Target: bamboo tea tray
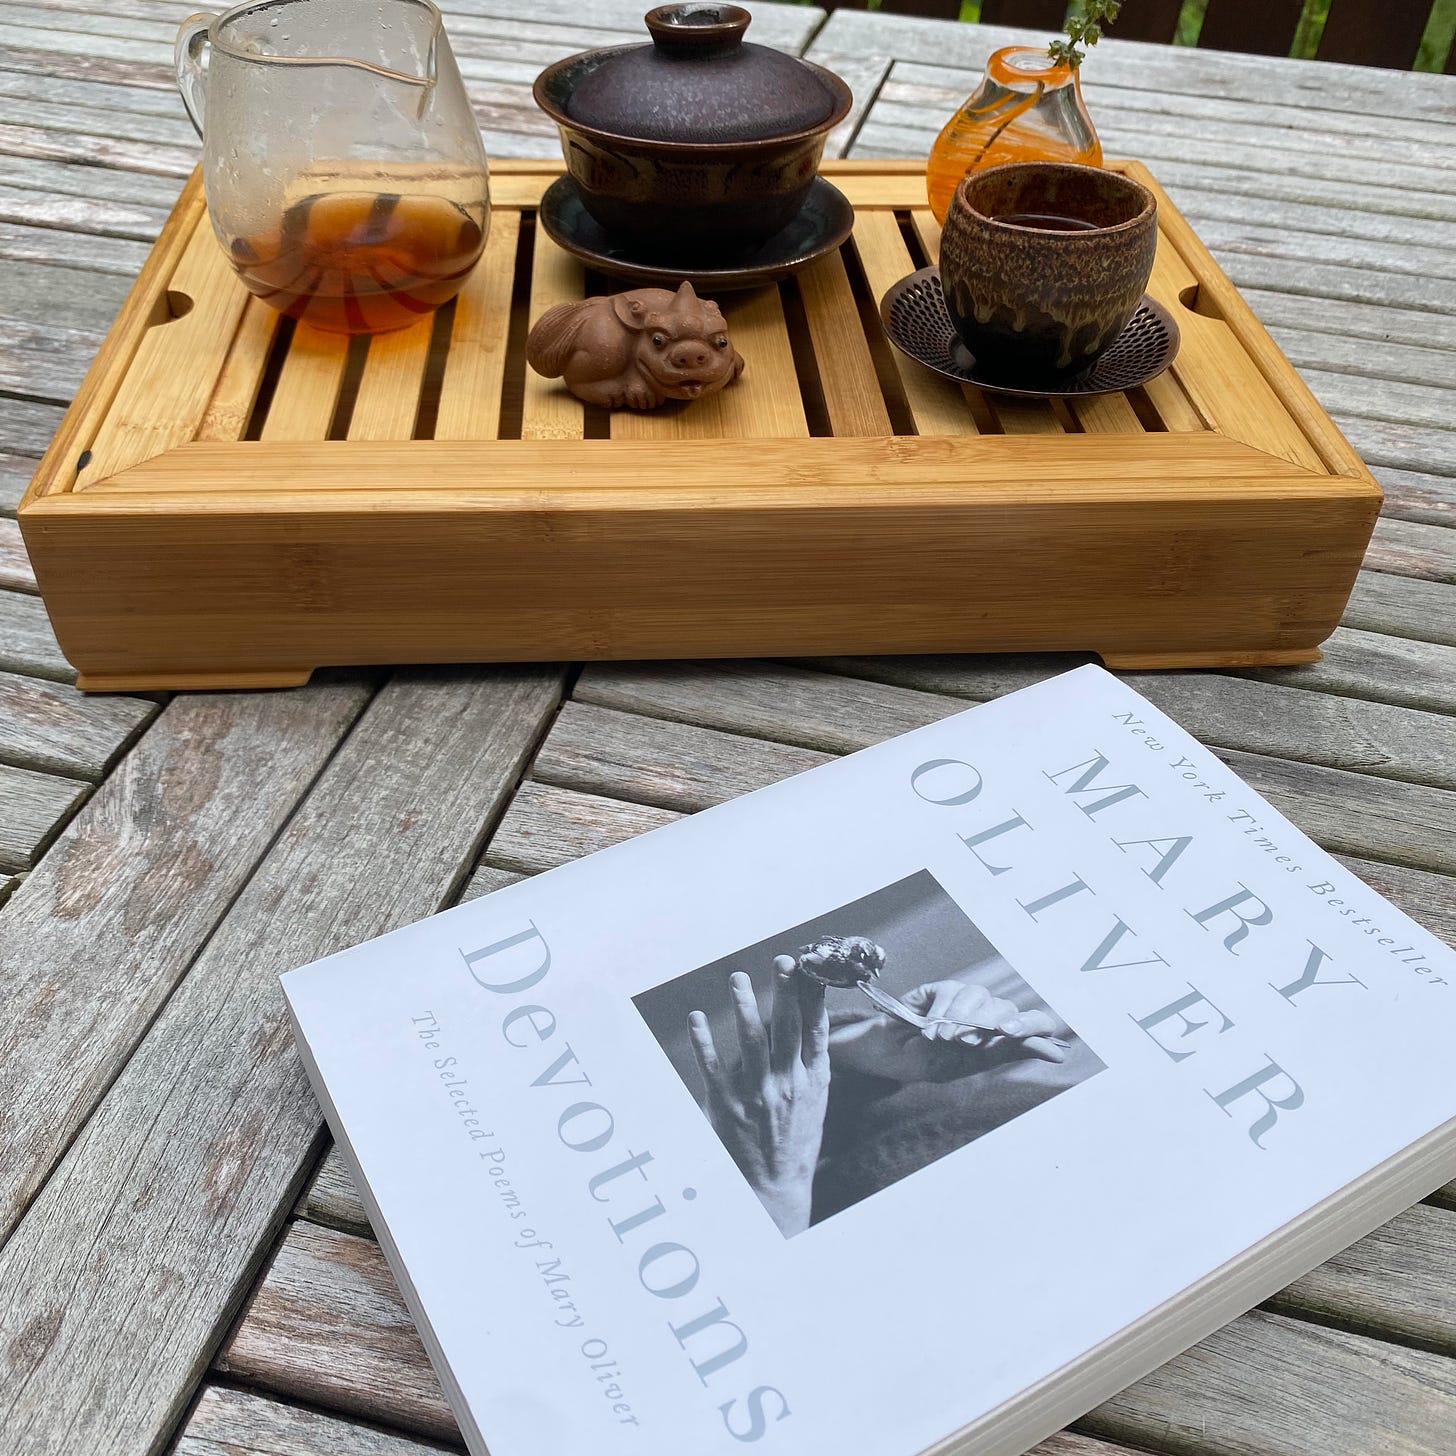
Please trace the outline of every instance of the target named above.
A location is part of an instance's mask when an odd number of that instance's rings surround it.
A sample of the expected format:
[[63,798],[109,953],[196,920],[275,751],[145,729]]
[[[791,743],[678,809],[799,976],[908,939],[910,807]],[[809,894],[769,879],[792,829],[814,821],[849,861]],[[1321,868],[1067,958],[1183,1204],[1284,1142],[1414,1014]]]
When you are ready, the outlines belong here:
[[[535,207],[560,164],[503,162],[493,169],[494,216],[485,258],[456,302],[409,331],[351,343],[283,321],[236,282],[206,220],[199,179],[189,183],[20,506],[21,527],[60,643],[87,690],[299,685],[320,665],[385,662],[1090,649],[1120,668],[1313,661],[1340,617],[1379,509],[1379,488],[1175,208],[1159,190],[1162,229],[1151,291],[1179,320],[1183,349],[1172,371],[1137,391],[1064,403],[1012,400],[961,389],[895,353],[877,322],[880,295],[937,254],[920,163],[830,162],[825,169],[858,210],[852,242],[779,287],[721,297],[747,373],[724,393],[650,415],[590,410],[523,364],[527,327],[550,304],[614,287],[559,250],[535,224]],[[1158,191],[1141,165],[1117,164]]]

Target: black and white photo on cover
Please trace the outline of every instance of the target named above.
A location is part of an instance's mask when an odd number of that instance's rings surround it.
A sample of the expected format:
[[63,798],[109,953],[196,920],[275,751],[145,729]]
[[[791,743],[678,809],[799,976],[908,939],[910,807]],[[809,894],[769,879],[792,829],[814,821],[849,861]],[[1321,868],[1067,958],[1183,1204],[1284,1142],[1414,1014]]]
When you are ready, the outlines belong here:
[[758,1197],[786,1237],[799,1233],[958,1150],[1102,1070],[1104,1064],[1003,956],[929,872],[922,871],[636,995],[638,1011]]

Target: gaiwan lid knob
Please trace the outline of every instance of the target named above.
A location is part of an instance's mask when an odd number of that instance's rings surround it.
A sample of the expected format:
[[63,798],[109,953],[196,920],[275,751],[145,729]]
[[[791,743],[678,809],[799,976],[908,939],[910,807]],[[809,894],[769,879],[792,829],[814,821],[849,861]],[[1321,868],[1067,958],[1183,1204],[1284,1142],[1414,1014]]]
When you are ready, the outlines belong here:
[[749,11],[732,4],[682,3],[656,7],[644,17],[653,43],[607,52],[600,63],[577,80],[565,107],[572,119],[597,130],[638,139],[699,143],[740,142],[787,136],[821,125],[833,112],[837,98],[813,68],[784,53],[743,40],[751,18]]

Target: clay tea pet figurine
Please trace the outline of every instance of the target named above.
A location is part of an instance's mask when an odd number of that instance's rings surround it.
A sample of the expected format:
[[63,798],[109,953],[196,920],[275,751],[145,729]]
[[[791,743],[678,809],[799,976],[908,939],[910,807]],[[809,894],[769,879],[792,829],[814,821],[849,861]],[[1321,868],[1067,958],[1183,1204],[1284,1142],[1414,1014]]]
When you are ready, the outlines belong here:
[[690,283],[684,282],[676,292],[648,287],[554,306],[539,319],[527,339],[526,358],[532,368],[546,377],[562,377],[569,391],[586,403],[612,408],[652,409],[669,399],[694,400],[721,389],[742,374],[744,362],[728,339],[725,320],[716,302],[699,299]]

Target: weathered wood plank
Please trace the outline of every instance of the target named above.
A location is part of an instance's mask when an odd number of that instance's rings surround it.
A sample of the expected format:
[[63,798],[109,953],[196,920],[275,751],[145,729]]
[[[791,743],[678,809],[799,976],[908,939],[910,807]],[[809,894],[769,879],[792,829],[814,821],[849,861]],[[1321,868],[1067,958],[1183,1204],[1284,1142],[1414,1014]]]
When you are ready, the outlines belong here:
[[[1347,196],[1349,211],[1378,217],[1389,214],[1434,223],[1451,221],[1453,199],[1449,193],[1411,192],[1383,187],[1379,180],[1353,181],[1343,190],[1336,179],[1308,176],[1298,167],[1284,176],[1273,170],[1243,169],[1228,158],[1196,158],[1183,155],[1175,145],[1163,145],[1153,162],[1160,179],[1172,188],[1175,202],[1189,188],[1201,193],[1222,192],[1234,197],[1243,196],[1278,205],[1290,202],[1313,207],[1339,209],[1341,196]],[[1136,147],[1133,155],[1144,155],[1144,148]]]
[[[809,672],[784,665],[718,663],[592,667],[579,680],[577,696],[600,705],[833,752],[845,752],[938,719],[959,707],[955,700],[903,687]],[[1226,748],[1217,748],[1219,756],[1327,850],[1456,875],[1456,845],[1449,831],[1456,811],[1456,792]],[[1014,667],[1035,659],[969,659],[996,665],[1006,690],[1024,684],[1026,671],[1046,669]],[[530,814],[538,860],[552,834],[549,815]],[[593,804],[589,818],[599,827],[615,827],[614,812]],[[878,670],[881,663],[919,663],[921,659],[864,659],[863,671]],[[518,868],[541,867],[527,854]]]
[[[1308,106],[1386,118],[1441,122],[1449,117],[1449,85],[1443,77],[1324,63],[1317,67],[1284,59],[1123,42],[1113,38],[1102,41],[1089,64],[1089,84],[1201,97],[1260,97],[1295,111]],[[978,72],[992,50],[1010,44],[1037,44],[1046,34],[1023,29],[988,25],[936,26],[898,15],[837,9],[816,35],[808,54],[885,55],[938,67],[959,67]]]
[[1078,1426],[1097,1435],[1182,1456],[1318,1456],[1336,1452],[1378,1453],[1382,1456],[1449,1456],[1451,1430],[1456,1427],[1456,1361],[1270,1313],[1256,1312],[1239,1318],[1089,1414]]
[[50,131],[37,127],[0,123],[0,154],[12,154],[33,159],[112,167],[185,180],[196,165],[199,156],[192,149],[130,139]]
[[[1121,83],[1098,64],[1109,51],[1095,51],[1082,88],[1100,124],[1104,116],[1124,126],[1140,125],[1165,132],[1200,131],[1211,135],[1213,126],[1256,126],[1254,136],[1228,137],[1242,150],[1253,150],[1261,137],[1277,145],[1309,150],[1327,149],[1337,136],[1353,155],[1380,161],[1382,142],[1392,148],[1392,159],[1420,163],[1425,148],[1435,166],[1456,166],[1456,159],[1440,154],[1451,138],[1439,121],[1391,117],[1379,132],[1372,132],[1367,115],[1323,106],[1320,128],[1310,127],[1306,108],[1284,103],[1280,93],[1267,90],[1254,94],[1198,95],[1176,87],[1145,90]],[[942,119],[979,81],[981,69],[954,69],[942,64],[923,64],[910,60],[898,60],[886,96]]]
[[[1382,377],[1368,377],[1362,373],[1336,372],[1302,366],[1300,372],[1329,413],[1343,417],[1356,417],[1449,432],[1453,424],[1450,408],[1450,388],[1439,375],[1425,383],[1413,383],[1390,377],[1376,368],[1368,372]],[[1456,374],[1456,355],[1448,355],[1447,373]],[[1456,453],[1456,438],[1448,437],[1449,448]],[[1416,286],[1430,288],[1428,282]]]
[[[1375,162],[1353,162],[1343,182],[1338,168],[1309,154],[1267,146],[1258,153],[1239,157],[1234,192],[1278,202],[1289,200],[1319,206],[1338,206],[1343,198],[1350,210],[1381,212],[1393,211],[1435,222],[1456,219],[1456,191],[1424,188],[1411,176],[1419,169],[1403,168],[1408,185],[1402,187]],[[1177,179],[1192,180],[1202,187],[1214,187],[1219,173],[1232,177],[1229,154],[1220,144],[1200,142],[1196,125],[1183,135],[1165,136],[1103,127],[1102,137],[1109,156],[1136,156],[1173,185],[1173,200],[1177,202]],[[849,153],[858,160],[926,155],[945,116],[935,118],[882,102],[865,117]],[[1351,277],[1342,281],[1360,297],[1358,279]],[[1287,276],[1298,281],[1297,269],[1287,269]]]
[[42,401],[0,396],[0,447],[16,456],[38,458],[43,455],[64,415],[64,407]]
[[374,1241],[302,1221],[290,1225],[267,1273],[246,1302],[237,1326],[215,1363],[220,1371],[266,1389],[364,1417],[447,1438],[457,1436],[458,1429],[383,1255]]
[[[8,67],[0,68],[0,97],[6,98],[0,113],[18,100],[22,110],[33,102],[54,103],[86,109],[93,113],[135,114],[176,120],[179,114],[177,98],[159,89],[91,79],[78,79],[45,72],[38,74]],[[19,19],[31,13],[31,7],[12,6],[7,0],[5,12]],[[48,18],[53,26],[58,18],[52,13]]]
[[[304,1166],[320,1141],[321,1119],[297,1054],[276,979],[278,972],[428,913],[446,899],[558,698],[561,676],[555,669],[401,671],[377,695],[234,903],[21,1220],[0,1257],[0,1282],[8,1291],[0,1317],[0,1374],[9,1389],[6,1436],[17,1450],[85,1449],[89,1456],[117,1456],[156,1446],[176,1420],[204,1363],[301,1182]],[[101,967],[83,950],[67,967],[75,981],[91,983]]]
[[36,95],[20,98],[0,91],[0,123],[38,127],[50,133],[73,133],[79,136],[112,136],[125,139],[159,143],[180,148],[189,147],[196,138],[189,121],[181,110],[155,114],[116,108],[58,103]]
[[[539,39],[552,43],[560,55],[591,45],[616,43],[641,36],[641,7],[635,0],[594,0],[589,13],[558,0],[534,0],[527,15],[496,0],[451,0],[443,7],[452,37]],[[186,3],[145,4],[132,0],[119,0],[115,8],[104,8],[92,0],[56,0],[43,6],[7,2],[7,6],[47,31],[122,37],[169,47],[179,18],[186,15]],[[798,49],[807,43],[825,17],[818,8],[754,4],[746,6],[754,16],[754,41],[787,49]]]
[[[1065,1430],[1047,1439],[1034,1448],[1026,1456],[1137,1456],[1129,1448],[1100,1440],[1073,1430]],[[1152,1448],[1143,1448],[1145,1453],[1150,1453]]]
[[[889,728],[882,737],[955,710],[951,703],[903,695],[897,689],[982,701],[1025,686],[1086,659],[1070,657],[923,657],[842,660],[839,665],[852,676],[828,684],[793,666],[745,667],[735,687],[725,686],[726,665],[683,671],[667,666],[640,669],[652,686],[649,699],[632,700],[635,668],[604,667],[587,670],[577,693],[584,699],[696,721],[725,696],[732,700],[733,730],[777,738],[796,731],[792,724],[815,724],[815,746],[832,745],[844,751],[876,740],[864,712],[876,711],[905,726]],[[1413,709],[1211,675],[1169,672],[1120,675],[1206,744],[1456,788],[1456,721]],[[753,705],[764,690],[781,695],[775,702],[789,712],[774,712],[751,725]],[[675,683],[688,691],[678,710],[673,708]],[[881,699],[862,677],[891,687]],[[839,727],[824,721],[839,706],[845,715]]]
[[1424,428],[1336,413],[1335,421],[1349,442],[1371,467],[1388,466],[1400,470],[1446,477],[1456,476],[1456,462],[1453,458],[1452,437],[1450,431]]
[[[551,784],[527,783],[517,797],[521,807],[513,817],[509,810],[502,827],[512,836],[501,851],[523,868],[506,869],[492,863],[500,834],[460,898],[472,898],[670,822],[656,806],[641,806],[614,796],[633,788],[659,799],[672,795],[687,813],[721,802],[727,795],[713,792],[712,780],[702,780],[691,795],[670,767],[662,771],[663,785],[652,784],[653,765],[663,761],[654,751],[652,735],[667,726],[657,719],[639,735],[638,761],[592,777],[583,773],[580,787],[568,793]],[[1456,949],[1456,884],[1449,875],[1340,854],[1335,858]],[[770,782],[771,753],[756,767],[754,758],[767,746],[763,740],[702,730],[696,746],[702,762],[721,762],[738,783]],[[624,730],[619,729],[619,762],[632,758]]]
[[[1314,331],[1379,346],[1393,339],[1406,346],[1445,352],[1456,349],[1456,320],[1449,315],[1418,313],[1359,302],[1323,299],[1315,307],[1307,297],[1266,289],[1243,287],[1242,294],[1267,327]],[[1449,230],[1450,219],[1436,225]]]
[[583,671],[573,695],[579,700],[653,717],[717,728],[832,753],[848,752],[940,719],[961,706],[931,695],[846,677],[827,684],[819,674],[785,664],[721,662],[590,665]]
[[49,50],[9,45],[4,58],[10,68],[28,73],[113,82],[162,91],[175,87],[175,75],[171,67],[158,60],[154,62],[122,58],[103,53],[59,53]]
[[[1361,267],[1316,262],[1306,265],[1291,257],[1274,257],[1220,249],[1216,255],[1218,263],[1238,287],[1269,290],[1309,298],[1311,312],[1315,313],[1326,299],[1373,305],[1383,308],[1450,315],[1456,312],[1456,283],[1444,284]],[[1358,408],[1350,412],[1365,413]]]
[[330,1228],[364,1237],[374,1237],[367,1212],[336,1145],[331,1145],[299,1202],[296,1211],[299,1216]]
[[1443,526],[1456,525],[1456,476],[1430,474],[1367,461],[1386,494],[1381,515]]
[[1270,1308],[1449,1355],[1456,1352],[1456,1215],[1428,1204],[1418,1204],[1291,1285],[1268,1303]]
[[8,590],[35,593],[37,589],[34,573],[16,521],[9,518],[0,518],[0,590]]
[[60,324],[45,325],[12,319],[0,319],[0,389],[28,392],[37,397],[65,402],[72,398],[105,335],[101,330],[67,328]]
[[[1392,133],[1373,134],[1367,124],[1364,137],[1350,127],[1355,118],[1336,116],[1330,130],[1267,125],[1270,115],[1289,115],[1288,108],[1271,109],[1245,99],[1211,108],[1206,100],[1174,97],[1166,104],[1180,109],[1153,111],[1126,104],[1138,95],[1119,88],[1093,84],[1084,89],[1107,155],[1186,159],[1209,169],[1228,166],[1233,157],[1249,172],[1274,174],[1297,169],[1304,178],[1338,181],[1332,158],[1338,156],[1356,185],[1398,187],[1449,196],[1456,188],[1456,163],[1446,143]],[[965,73],[958,87],[910,85],[905,78],[927,74],[927,69],[897,62],[870,116],[873,124],[913,136],[933,135],[977,82]],[[1430,159],[1425,188],[1417,182],[1423,155]],[[1390,154],[1383,162],[1379,152],[1383,142]],[[1389,204],[1398,208],[1399,198],[1392,197]],[[1217,109],[1222,115],[1197,114]]]
[[[1456,360],[1448,349],[1412,344],[1400,338],[1400,312],[1385,309],[1390,336],[1379,340],[1337,334],[1325,329],[1273,325],[1269,331],[1288,359],[1302,372],[1347,373],[1377,381],[1397,381],[1414,385],[1438,384],[1456,369]],[[1340,397],[1337,392],[1330,397],[1338,403]],[[1450,266],[1456,269],[1456,254]],[[1377,245],[1389,251],[1389,245]]]
[[78,807],[90,786],[77,780],[0,763],[0,871],[17,871],[31,868],[69,815]]
[[207,1383],[171,1451],[171,1456],[434,1456],[441,1451],[458,1449],[379,1429],[279,1401],[253,1392]]
[[134,278],[150,252],[150,243],[157,229],[150,229],[145,240],[109,235],[106,230],[114,219],[108,209],[117,205],[104,205],[98,212],[94,225],[88,230],[79,217],[90,205],[81,199],[47,199],[44,209],[26,204],[40,194],[0,187],[0,258],[66,265]]
[[1378,892],[1385,896],[1419,923],[1456,950],[1456,881],[1449,876],[1405,867],[1379,863],[1347,855],[1336,855],[1341,863]]
[[[1342,199],[1348,214],[1394,214],[1430,222],[1451,221],[1456,204],[1448,170],[1441,174],[1446,186],[1427,187],[1412,179],[1420,164],[1409,156],[1436,152],[1448,143],[1409,138],[1406,163],[1385,171],[1377,158],[1352,158],[1343,176],[1328,160],[1289,144],[1291,132],[1259,125],[1263,107],[1245,102],[1240,113],[1259,141],[1253,146],[1230,146],[1226,140],[1206,136],[1204,123],[1196,118],[1179,118],[1173,123],[1128,114],[1122,105],[1130,93],[1094,86],[1087,88],[1108,156],[1134,156],[1151,164],[1177,201],[1186,193],[1224,193],[1276,204],[1291,202],[1318,209],[1339,209]],[[857,158],[925,155],[939,128],[973,87],[970,82],[960,91],[942,90],[935,104],[916,91],[908,102],[896,78],[908,69],[903,61],[896,62],[879,100],[862,123],[851,151]],[[1279,115],[1297,115],[1308,132],[1307,114],[1281,107]],[[1345,138],[1330,136],[1340,156]]]
[[680,815],[676,812],[527,782],[521,786],[505,813],[489,847],[485,862],[488,867],[529,874],[548,869],[676,820]]
[[[0,272],[0,316],[9,324],[43,327],[54,324],[64,328],[105,335],[131,286],[128,278],[60,264],[11,260]],[[41,442],[41,454],[48,439]]]
[[1443,713],[1456,712],[1456,648],[1342,626],[1323,645],[1321,662],[1293,667],[1235,669],[1237,675],[1304,689],[1371,699]]
[[[1390,1439],[1380,1456],[1434,1456],[1446,1448],[1428,1444],[1438,1416],[1456,1416],[1456,1365],[1440,1357],[1277,1315],[1257,1312],[1245,1315],[1091,1414],[1082,1424],[1102,1434],[1138,1440],[1140,1450],[1260,1456],[1266,1451],[1305,1456],[1352,1449],[1340,1441],[1350,1432],[1380,1431]],[[454,1430],[448,1409],[380,1249],[371,1240],[301,1222],[291,1225],[270,1270],[254,1292],[218,1364],[221,1369],[278,1392],[365,1416],[384,1414],[407,1428],[444,1436]],[[1452,1215],[1423,1206],[1280,1294],[1281,1304],[1322,1315],[1331,1302],[1396,1322],[1408,1303],[1423,1332],[1430,1318],[1421,1312],[1423,1271],[1431,1265],[1401,1256],[1399,1235],[1418,1225],[1422,1251],[1443,1268],[1453,1255],[1437,1246],[1436,1229]],[[1201,1425],[1207,1443],[1187,1444],[1176,1429],[1172,1443],[1142,1425],[1172,1388],[1181,1396],[1166,1412],[1177,1424]],[[1280,1365],[1278,1376],[1252,1400],[1240,1386],[1251,1364]],[[1037,1450],[1032,1456],[1101,1456],[1097,1449],[1064,1437]],[[1285,1440],[1272,1425],[1285,1402],[1299,1402],[1304,1414]],[[1370,1297],[1381,1279],[1403,1284],[1400,1297],[1383,1303]],[[1385,1392],[1388,1379],[1402,1398],[1417,1401],[1407,1418]],[[1358,1421],[1358,1403],[1374,1403],[1380,1423]],[[1219,1444],[1230,1431],[1273,1444]],[[1331,1362],[1300,1358],[1323,1348],[1327,1339],[1335,1343]],[[1204,1381],[1196,1392],[1180,1388],[1195,1371]],[[1450,1321],[1441,1321],[1439,1339],[1450,1339]],[[1418,1378],[1431,1382],[1425,1390],[1411,1389]]]
[[[1345,866],[1456,949],[1456,887],[1447,875],[1344,855],[1336,856]],[[585,854],[572,838],[571,825],[585,818],[599,837],[594,848],[658,827],[656,819],[637,816],[611,796],[630,781],[651,791],[649,774],[637,765],[628,767],[625,781],[597,775],[594,786],[606,794],[608,803],[583,807],[571,799],[546,802],[563,810],[567,827],[561,837],[538,836],[533,857],[543,869]],[[740,783],[754,777],[768,783],[767,766],[756,774],[752,758],[764,742],[737,735],[712,735],[723,742],[711,751],[703,738],[695,744],[704,762],[732,759],[731,771]],[[501,888],[524,877],[522,872],[485,865],[477,870],[460,898],[466,899]],[[707,791],[698,799],[678,799],[688,812],[721,800]],[[581,777],[579,792],[590,793],[593,781],[585,772]],[[656,719],[651,730],[658,733],[668,725]],[[681,782],[673,784],[674,795],[682,795]]]
[[[28,487],[38,462],[33,458],[0,451],[0,514],[13,516],[24,493]],[[0,401],[0,415],[2,415],[6,401]],[[3,423],[0,423],[0,433],[3,433]]]
[[462,903],[505,887],[526,877],[523,872],[494,867],[481,862],[474,870],[459,895],[458,902]]
[[[439,1436],[451,1436],[456,1429],[416,1331],[378,1247],[370,1240],[299,1221],[290,1226],[271,1268],[251,1297],[234,1334],[218,1360],[218,1368],[271,1389],[365,1416],[375,1416]],[[1133,1456],[1125,1448],[1066,1431],[1038,1446],[1028,1456]],[[353,1456],[354,1447],[340,1446],[340,1456]],[[303,1446],[298,1456],[313,1456],[313,1447]],[[363,1448],[359,1456],[374,1456],[372,1448]],[[196,1456],[214,1456],[206,1447]]]
[[[174,180],[145,174],[11,156],[5,160],[5,182],[18,204],[23,196],[51,202],[64,209],[78,202],[96,204],[98,217],[107,217],[106,203],[136,211],[138,216],[165,218],[176,201],[181,187]],[[89,233],[102,230],[84,225],[76,230]],[[166,95],[175,95],[175,81]],[[84,220],[88,215],[83,211],[76,215]],[[72,214],[62,213],[62,219]]]
[[1383,517],[1377,521],[1373,538],[1364,563],[1365,569],[1456,584],[1456,529]]
[[[1369,190],[1402,188],[1449,203],[1456,190],[1456,170],[1435,160],[1423,173],[1419,157],[1444,157],[1440,144],[1382,136],[1322,135],[1311,127],[1302,132],[1265,126],[1258,105],[1241,106],[1236,120],[1152,113],[1125,108],[1118,88],[1087,87],[1089,104],[1107,155],[1137,157],[1156,165],[1166,158],[1189,162],[1211,170],[1227,166],[1234,156],[1243,170],[1282,181],[1285,174],[1297,171],[1299,179],[1337,183],[1342,166],[1351,184]],[[925,155],[936,133],[976,83],[969,77],[958,88],[907,86],[900,78],[917,70],[899,62],[894,67],[859,136],[878,148],[899,145],[905,155]],[[1399,211],[1400,198],[1391,194],[1385,206]],[[1391,155],[1382,161],[1377,148],[1384,140]]]
[[[1330,234],[1389,243],[1395,253],[1401,244],[1450,248],[1452,244],[1449,227],[1441,221],[1411,216],[1395,211],[1382,213],[1286,200],[1274,200],[1226,191],[1187,180],[1166,162],[1159,166],[1160,181],[1172,187],[1178,207],[1197,226],[1208,220],[1269,226],[1300,234]],[[1425,143],[1428,149],[1449,146],[1449,133],[1437,126],[1435,138]],[[1348,118],[1355,125],[1365,125],[1355,117]],[[1219,180],[1226,185],[1232,179],[1227,176]]]
[[[108,21],[101,16],[85,17],[89,24],[84,28],[60,29],[46,12],[33,12],[31,18],[34,24],[7,23],[7,41],[22,49],[65,54],[89,55],[100,49],[117,58],[148,64],[157,64],[166,55],[163,26],[156,24],[139,28],[122,17]],[[77,25],[77,19],[73,16],[70,24]],[[104,35],[105,44],[97,43]],[[26,7],[16,7],[23,13]]]
[[1456,645],[1456,588],[1441,582],[1386,575],[1374,572],[1361,572],[1343,620],[1346,625],[1446,645]]
[[[1118,675],[1205,744],[1453,789],[1456,785],[1456,718],[1406,707],[1286,687],[1266,675],[1260,682],[1218,674],[1165,671]],[[1076,659],[1053,656],[929,656],[848,660],[849,672],[903,687],[983,702],[1074,666]]]
[[88,697],[72,689],[44,679],[0,672],[0,762],[30,769],[98,781],[114,758],[158,711],[155,702],[122,696]]
[[[691,725],[649,720],[584,703],[566,703],[532,764],[532,777],[544,784],[606,794],[639,804],[686,812],[747,792],[830,761],[830,754],[758,740],[740,739]],[[643,754],[644,741],[652,745],[650,753]],[[739,742],[745,747],[742,753],[733,752]]]
[[[559,785],[527,784],[516,814],[508,813],[502,829],[509,834],[503,849],[499,835],[487,858],[506,853],[513,863],[534,873],[659,826],[663,819],[629,801],[640,797],[646,804],[692,812],[774,780],[787,765],[780,746],[745,735],[741,729],[727,734],[704,728],[689,728],[683,744],[695,770],[683,774],[677,767],[678,753],[662,750],[663,736],[681,732],[683,726],[626,714],[604,715],[592,721],[578,715],[568,726],[563,745],[544,744],[535,772],[571,779],[572,795],[553,792]],[[1438,935],[1456,947],[1456,885],[1446,875],[1358,858],[1343,858],[1349,868]],[[1440,843],[1439,821],[1442,799],[1431,816],[1431,834],[1419,836],[1426,850]],[[1234,763],[1237,769],[1256,775],[1265,761],[1249,755]],[[589,727],[596,727],[602,751],[593,764]],[[1282,807],[1298,816],[1298,786],[1295,801]],[[1399,843],[1399,835],[1386,828],[1385,838]],[[1319,780],[1307,790],[1317,792],[1328,785]],[[1325,817],[1338,824],[1338,810],[1330,810]],[[481,890],[510,882],[504,877]]]
[[76,673],[60,651],[43,604],[37,596],[0,590],[0,669],[65,682],[73,681]]
[[1216,754],[1280,811],[1327,851],[1434,871],[1445,876],[1456,876],[1456,846],[1449,828],[1456,819],[1456,796],[1452,792],[1224,749]]
[[893,63],[888,56],[839,56],[820,54],[815,57],[816,63],[825,66],[839,76],[850,86],[853,99],[850,111],[826,138],[825,155],[835,157],[847,155],[863,119],[875,101]]
[[[7,994],[0,1007],[0,1237],[6,1234],[128,1055],[369,696],[365,681],[328,682],[293,694],[180,696],[167,707],[12,901],[0,923],[0,962],[7,966]],[[105,967],[106,994],[100,997],[87,967]]]

